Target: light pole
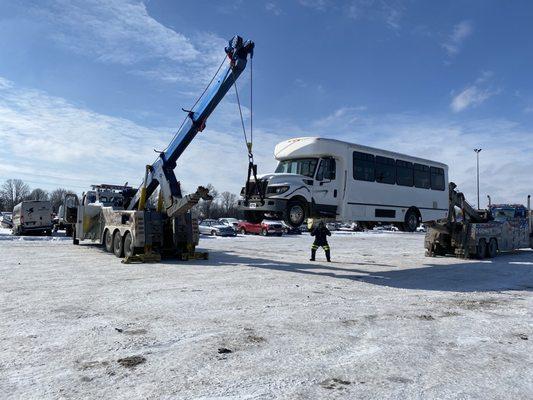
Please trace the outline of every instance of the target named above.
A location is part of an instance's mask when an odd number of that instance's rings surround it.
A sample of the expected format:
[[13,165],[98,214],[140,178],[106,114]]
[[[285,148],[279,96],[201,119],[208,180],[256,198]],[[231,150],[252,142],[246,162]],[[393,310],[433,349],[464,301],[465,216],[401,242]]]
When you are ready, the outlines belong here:
[[479,211],[480,207],[480,203],[479,184],[479,153],[483,150],[480,148],[478,149],[474,149],[475,153],[476,153],[477,165],[477,208]]

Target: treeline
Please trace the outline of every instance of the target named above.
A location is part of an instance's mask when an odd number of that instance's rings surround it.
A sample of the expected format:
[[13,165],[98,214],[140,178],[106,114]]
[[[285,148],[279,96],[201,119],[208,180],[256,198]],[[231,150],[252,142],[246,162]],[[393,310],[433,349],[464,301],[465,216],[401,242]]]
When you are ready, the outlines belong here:
[[214,200],[208,201],[200,200],[197,206],[194,207],[192,211],[194,217],[200,219],[216,219],[224,217],[233,218],[240,218],[241,216],[237,206],[238,197],[236,194],[226,191],[220,193],[211,183],[206,186]]
[[20,179],[7,179],[0,187],[0,210],[12,212],[14,206],[22,201],[29,200],[49,200],[52,204],[53,212],[57,212],[63,201],[64,194],[75,193],[64,188],[58,188],[52,191],[48,191],[40,188],[31,189],[30,186]]
[[[0,211],[12,211],[14,206],[22,201],[29,200],[47,200],[51,202],[53,211],[57,213],[60,206],[66,193],[75,193],[65,188],[59,188],[49,191],[39,188],[30,189],[30,186],[20,179],[7,179],[0,187]],[[225,217],[240,218],[241,216],[237,207],[238,195],[227,191],[221,193],[210,183],[207,187],[214,200],[206,201],[201,200],[192,210],[194,216],[200,219],[204,219],[211,218],[215,219]]]

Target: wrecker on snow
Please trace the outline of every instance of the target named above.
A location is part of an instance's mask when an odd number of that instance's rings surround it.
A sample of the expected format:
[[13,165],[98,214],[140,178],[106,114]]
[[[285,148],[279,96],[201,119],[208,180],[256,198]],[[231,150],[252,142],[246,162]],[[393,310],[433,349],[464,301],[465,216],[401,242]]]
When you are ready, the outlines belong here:
[[[224,65],[224,61],[206,89],[193,107],[194,111],[186,110],[187,116],[180,128],[165,151],[161,152],[154,163],[146,166],[144,178],[138,190],[128,186],[102,185],[94,185],[92,191],[86,192],[80,202],[76,195],[66,195],[65,204],[73,204],[65,211],[67,223],[74,224],[73,240],[76,245],[82,240],[91,240],[104,245],[106,250],[121,258],[125,256],[125,261],[158,261],[162,256],[173,256],[183,259],[207,257],[207,253],[196,253],[195,248],[199,240],[198,224],[191,216],[190,210],[200,199],[211,200],[207,189],[200,186],[194,193],[183,196],[179,182],[174,173],[176,162],[198,133],[204,129],[207,119],[236,81],[246,67],[249,58],[253,57],[254,43],[235,36],[225,49],[225,59],[229,63],[216,82],[211,86],[217,74]],[[156,207],[149,206],[149,198],[154,195],[159,186],[159,193]]]
[[[523,248],[533,248],[533,238],[532,227],[533,218],[530,207],[530,195],[527,200],[527,207],[516,204],[490,204],[487,210],[476,210],[467,202],[463,193],[457,191],[454,182],[449,183],[449,209],[447,218],[430,224],[425,239],[426,256],[451,255],[463,258],[494,258],[499,252],[510,251]],[[455,212],[460,208],[460,213]]]

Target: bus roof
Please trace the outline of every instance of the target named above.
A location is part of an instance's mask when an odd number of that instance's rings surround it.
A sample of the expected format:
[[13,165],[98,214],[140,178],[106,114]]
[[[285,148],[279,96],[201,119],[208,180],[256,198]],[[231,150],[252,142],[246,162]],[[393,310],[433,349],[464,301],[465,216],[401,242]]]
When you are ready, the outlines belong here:
[[[290,158],[290,153],[295,152],[305,146],[317,145],[317,142],[321,142],[321,144],[327,144],[333,147],[351,148],[351,149],[359,151],[368,152],[397,159],[403,159],[407,161],[413,161],[423,163],[428,163],[448,169],[447,165],[443,163],[431,160],[409,155],[372,147],[343,141],[336,139],[313,137],[300,137],[286,140],[276,145],[275,156],[278,159]],[[288,149],[293,144],[300,144],[294,149]],[[313,154],[312,150],[309,154]]]

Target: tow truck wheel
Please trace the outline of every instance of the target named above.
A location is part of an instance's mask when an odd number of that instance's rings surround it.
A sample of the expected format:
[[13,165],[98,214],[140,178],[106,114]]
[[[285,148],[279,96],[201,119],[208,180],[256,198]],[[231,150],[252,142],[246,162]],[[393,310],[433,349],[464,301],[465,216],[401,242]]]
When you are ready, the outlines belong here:
[[492,258],[496,257],[498,252],[498,248],[497,241],[495,238],[491,238],[487,247],[487,257]]
[[124,237],[124,241],[123,245],[124,249],[124,255],[125,257],[129,257],[133,256],[134,252],[132,236],[130,232],[127,232]]
[[113,252],[113,238],[109,230],[107,228],[104,233],[104,246],[106,251],[109,252]]
[[266,236],[268,235],[268,231],[264,228],[261,229],[261,234],[262,236]]
[[476,257],[479,259],[484,259],[486,255],[487,251],[487,247],[486,240],[484,239],[480,239],[477,246],[476,251]]
[[240,231],[241,234],[244,235],[246,234],[246,232],[245,228],[241,228]]
[[121,258],[124,256],[124,248],[123,244],[122,237],[119,231],[117,231],[113,236],[113,253],[114,253],[116,257]]
[[285,222],[289,225],[293,227],[298,227],[303,224],[306,217],[306,211],[305,206],[302,201],[297,200],[293,200],[288,203],[285,216]]

